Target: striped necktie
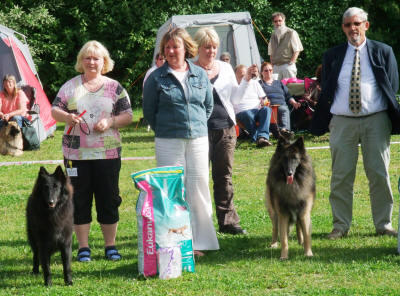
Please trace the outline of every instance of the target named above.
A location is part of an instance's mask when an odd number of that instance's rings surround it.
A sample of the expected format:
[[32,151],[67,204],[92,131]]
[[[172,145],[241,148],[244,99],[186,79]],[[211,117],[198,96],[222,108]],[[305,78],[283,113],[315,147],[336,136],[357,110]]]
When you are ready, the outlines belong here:
[[350,109],[354,114],[358,114],[361,110],[361,80],[360,63],[360,59],[359,50],[355,48],[355,53],[352,71],[351,78],[350,86],[349,101],[349,105]]

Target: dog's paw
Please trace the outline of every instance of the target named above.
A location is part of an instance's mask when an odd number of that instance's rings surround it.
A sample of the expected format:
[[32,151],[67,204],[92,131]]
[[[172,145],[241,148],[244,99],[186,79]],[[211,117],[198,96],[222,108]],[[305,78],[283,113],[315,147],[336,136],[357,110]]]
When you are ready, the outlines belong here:
[[313,254],[311,250],[307,251],[306,251],[304,255],[309,258],[313,257]]
[[73,284],[72,280],[68,280],[70,281],[67,281],[66,280],[65,285],[70,286],[74,285]]
[[278,242],[275,242],[270,244],[270,248],[276,249],[277,247],[278,249]]

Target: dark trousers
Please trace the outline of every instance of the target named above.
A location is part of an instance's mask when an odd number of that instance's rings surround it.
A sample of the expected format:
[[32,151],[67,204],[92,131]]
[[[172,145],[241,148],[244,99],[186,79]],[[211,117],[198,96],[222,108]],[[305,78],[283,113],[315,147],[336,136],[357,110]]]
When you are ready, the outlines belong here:
[[232,179],[232,175],[234,158],[234,151],[236,143],[236,131],[234,125],[230,128],[215,130],[209,129],[209,155],[212,166],[212,173],[214,197],[217,218],[219,226],[230,225],[239,226],[239,217],[235,209],[233,199],[234,195]]

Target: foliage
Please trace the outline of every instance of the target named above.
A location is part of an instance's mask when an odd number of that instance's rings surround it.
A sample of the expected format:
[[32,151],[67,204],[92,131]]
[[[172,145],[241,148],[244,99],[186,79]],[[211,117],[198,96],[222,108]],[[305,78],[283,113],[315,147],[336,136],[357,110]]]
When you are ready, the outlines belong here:
[[[255,23],[265,37],[269,39],[272,29],[270,15],[275,11],[283,11],[287,17],[287,24],[298,31],[305,49],[300,56],[298,65],[299,77],[313,76],[316,67],[321,61],[323,52],[328,48],[345,40],[340,26],[342,14],[347,7],[354,6],[364,7],[370,13],[371,27],[367,36],[391,44],[400,61],[400,41],[392,37],[391,30],[400,26],[400,3],[396,0],[381,1],[363,0],[330,0],[326,1],[312,0],[293,1],[285,0],[276,1],[252,0],[245,1],[239,0],[206,0],[202,1],[186,0],[169,0],[165,1],[149,0],[145,1],[139,0],[90,0],[86,1],[74,0],[5,0],[0,3],[0,18],[3,24],[27,36],[42,82],[51,101],[63,83],[77,74],[73,68],[78,51],[86,41],[95,39],[103,43],[109,50],[112,58],[116,61],[116,67],[109,75],[118,80],[127,88],[134,106],[140,105],[142,76],[151,64],[156,34],[159,27],[170,17],[177,14],[193,14],[244,11],[249,11]],[[259,48],[264,59],[268,59],[267,46],[259,33],[255,32]]]

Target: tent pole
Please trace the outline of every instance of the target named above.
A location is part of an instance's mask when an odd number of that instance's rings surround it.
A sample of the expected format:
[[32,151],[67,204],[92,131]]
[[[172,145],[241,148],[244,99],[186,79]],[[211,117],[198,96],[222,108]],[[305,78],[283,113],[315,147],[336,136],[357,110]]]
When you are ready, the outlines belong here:
[[262,33],[253,20],[252,18],[251,22],[252,20],[252,23],[255,27],[262,37],[267,46],[268,46],[268,42],[267,40]]

